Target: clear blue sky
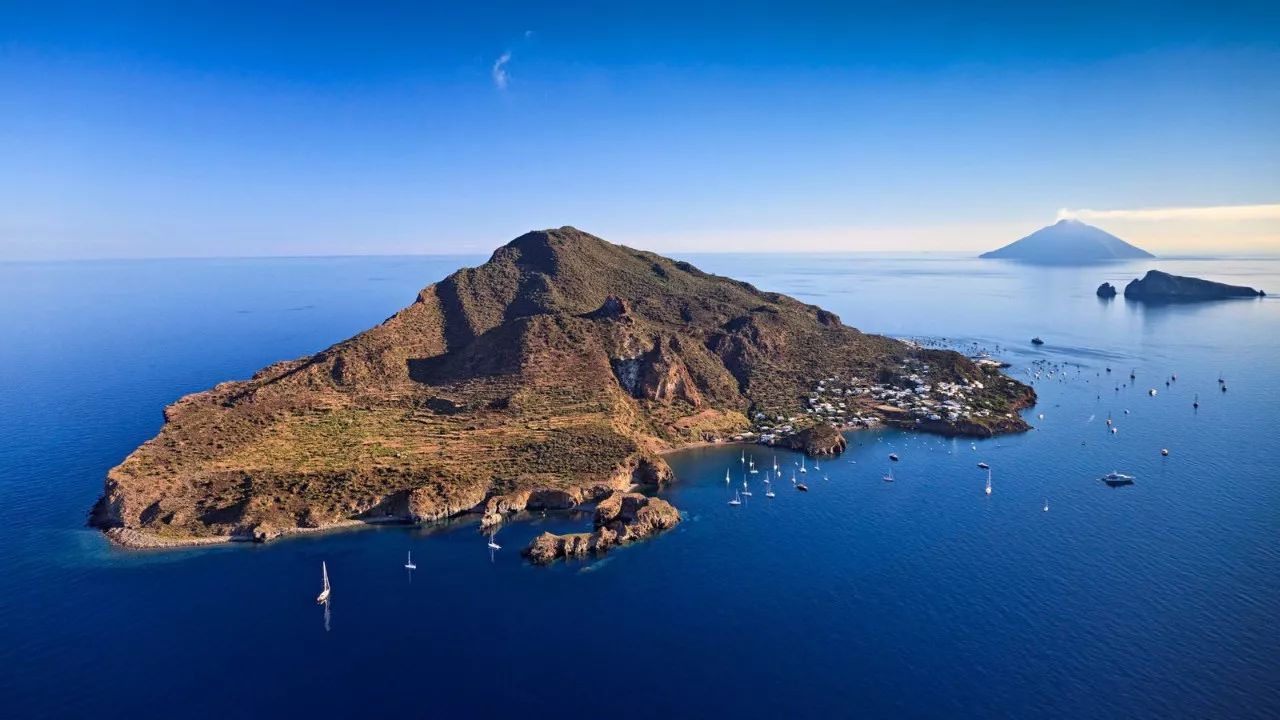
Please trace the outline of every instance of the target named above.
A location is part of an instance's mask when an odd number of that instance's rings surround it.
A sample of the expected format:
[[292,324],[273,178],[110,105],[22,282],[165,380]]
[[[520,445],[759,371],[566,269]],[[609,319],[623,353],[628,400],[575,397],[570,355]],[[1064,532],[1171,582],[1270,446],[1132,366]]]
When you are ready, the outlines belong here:
[[1230,240],[1244,250],[1280,243],[1280,218],[1270,218],[1280,200],[1280,3],[907,3],[571,3],[244,3],[23,3],[0,0],[0,259],[97,257],[486,251],[527,229],[572,224],[608,238],[658,250],[805,249],[987,249],[1054,220],[1060,208],[1105,210],[1262,205],[1260,217],[1214,225],[1216,216],[1180,223],[1119,216],[1097,223],[1173,249]]

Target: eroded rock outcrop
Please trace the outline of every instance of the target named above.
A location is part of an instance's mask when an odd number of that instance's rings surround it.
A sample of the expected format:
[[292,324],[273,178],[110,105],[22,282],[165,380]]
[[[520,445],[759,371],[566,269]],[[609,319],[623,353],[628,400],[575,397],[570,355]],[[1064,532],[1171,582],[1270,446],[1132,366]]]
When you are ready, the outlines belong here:
[[835,427],[828,423],[822,423],[805,429],[786,438],[784,442],[785,446],[795,450],[799,450],[811,456],[818,455],[835,455],[843,452],[847,446],[847,441],[841,432]]
[[636,493],[616,492],[601,500],[596,507],[593,532],[561,535],[545,532],[538,536],[523,551],[523,555],[535,564],[547,564],[563,558],[576,558],[594,554],[602,554],[619,545],[647,538],[674,527],[681,521],[679,512],[665,500]]
[[1117,294],[1117,289],[1110,282],[1104,282],[1097,288],[1096,293],[1097,296],[1103,298],[1114,298]]

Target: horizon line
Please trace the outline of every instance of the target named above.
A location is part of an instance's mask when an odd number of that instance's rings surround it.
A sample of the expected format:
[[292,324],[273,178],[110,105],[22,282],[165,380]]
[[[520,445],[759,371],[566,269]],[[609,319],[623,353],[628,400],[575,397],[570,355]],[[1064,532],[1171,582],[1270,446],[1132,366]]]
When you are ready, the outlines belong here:
[[[255,260],[350,259],[363,258],[453,258],[491,256],[494,251],[480,252],[343,253],[306,254],[113,256],[74,258],[0,258],[0,264],[35,264],[182,261]],[[964,256],[970,259],[984,259],[1002,262],[1019,262],[1008,258],[979,258],[985,250],[767,250],[735,251],[715,250],[666,252],[647,250],[622,243],[614,243],[633,249],[663,255],[771,256],[790,255],[880,255],[913,256],[931,255]],[[1274,259],[1280,257],[1280,248],[1272,252],[1189,252],[1159,255],[1153,257],[1094,261],[1080,264],[1098,264],[1145,259],[1152,260]],[[1037,264],[1023,261],[1018,264]]]

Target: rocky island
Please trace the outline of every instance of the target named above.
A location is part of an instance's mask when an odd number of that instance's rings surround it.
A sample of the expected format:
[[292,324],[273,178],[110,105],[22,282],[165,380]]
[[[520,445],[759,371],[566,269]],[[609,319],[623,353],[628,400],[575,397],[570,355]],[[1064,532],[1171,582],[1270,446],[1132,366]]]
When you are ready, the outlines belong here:
[[1151,269],[1142,279],[1134,279],[1124,289],[1125,299],[1162,302],[1198,301],[1234,298],[1248,298],[1265,297],[1265,292],[1248,287],[1231,285],[1192,277],[1174,275]]
[[526,552],[537,563],[606,549],[672,527],[680,516],[667,502],[633,492],[669,481],[671,472],[662,454],[691,444],[731,440],[773,442],[815,453],[840,452],[845,442],[838,429],[884,423],[938,433],[984,436],[1029,429],[1017,412],[1035,402],[1032,389],[1004,375],[993,364],[856,330],[828,311],[657,255],[616,245],[570,227],[528,233],[500,248],[480,267],[463,269],[421,291],[414,302],[376,327],[308,357],[273,364],[250,377],[180,398],[165,409],[162,430],[111,470],[89,521],[122,546],[157,547],[238,540],[264,541],[286,534],[372,522],[427,522],[473,512],[488,526],[524,509],[565,509],[597,503],[593,532],[570,536],[541,536]]

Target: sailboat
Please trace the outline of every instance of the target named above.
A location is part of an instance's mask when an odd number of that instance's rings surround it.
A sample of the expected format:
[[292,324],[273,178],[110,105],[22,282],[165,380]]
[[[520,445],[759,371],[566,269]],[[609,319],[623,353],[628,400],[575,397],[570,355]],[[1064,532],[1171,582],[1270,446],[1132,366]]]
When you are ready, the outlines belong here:
[[992,483],[991,472],[989,469],[985,489],[985,494],[989,496],[992,494]]
[[1193,407],[1194,409],[1198,409],[1199,405],[1198,398],[1198,392],[1195,396],[1193,403]]
[[895,477],[891,468],[888,473],[881,479],[886,482],[895,482]]
[[807,469],[805,465],[805,459],[806,458],[802,457],[800,466],[799,471],[802,473],[807,473]]
[[329,579],[327,573],[327,564],[322,560],[322,577],[323,587],[316,599],[316,604],[325,604],[330,600],[331,590]]
[[409,570],[413,570],[417,569],[417,565],[413,563],[411,555],[411,551],[409,551],[406,563],[404,567]]
[[779,467],[775,453],[773,457],[773,464],[772,468],[775,475],[777,475],[779,471]]
[[748,468],[750,474],[758,474],[758,470],[754,464],[754,460],[753,458],[749,460]]
[[815,459],[815,462],[813,467],[814,471],[819,469],[819,463],[817,459]]
[[731,481],[730,475],[730,471],[727,467],[726,471],[725,480],[726,485],[729,485]]
[[501,546],[496,543],[495,539],[496,533],[489,535],[488,548],[492,550],[500,550]]
[[745,451],[742,451],[740,459],[740,463],[745,465],[746,462]]
[[752,494],[748,487],[747,479],[744,476],[742,495],[748,497],[752,496]]
[[1046,497],[1043,507],[1043,512],[1048,512],[1049,510],[1049,505]]
[[735,499],[728,501],[728,505],[733,506],[738,506],[742,505],[741,499],[736,490],[735,493]]
[[773,490],[771,484],[767,479],[766,482],[766,489],[765,498],[772,498],[777,497]]

